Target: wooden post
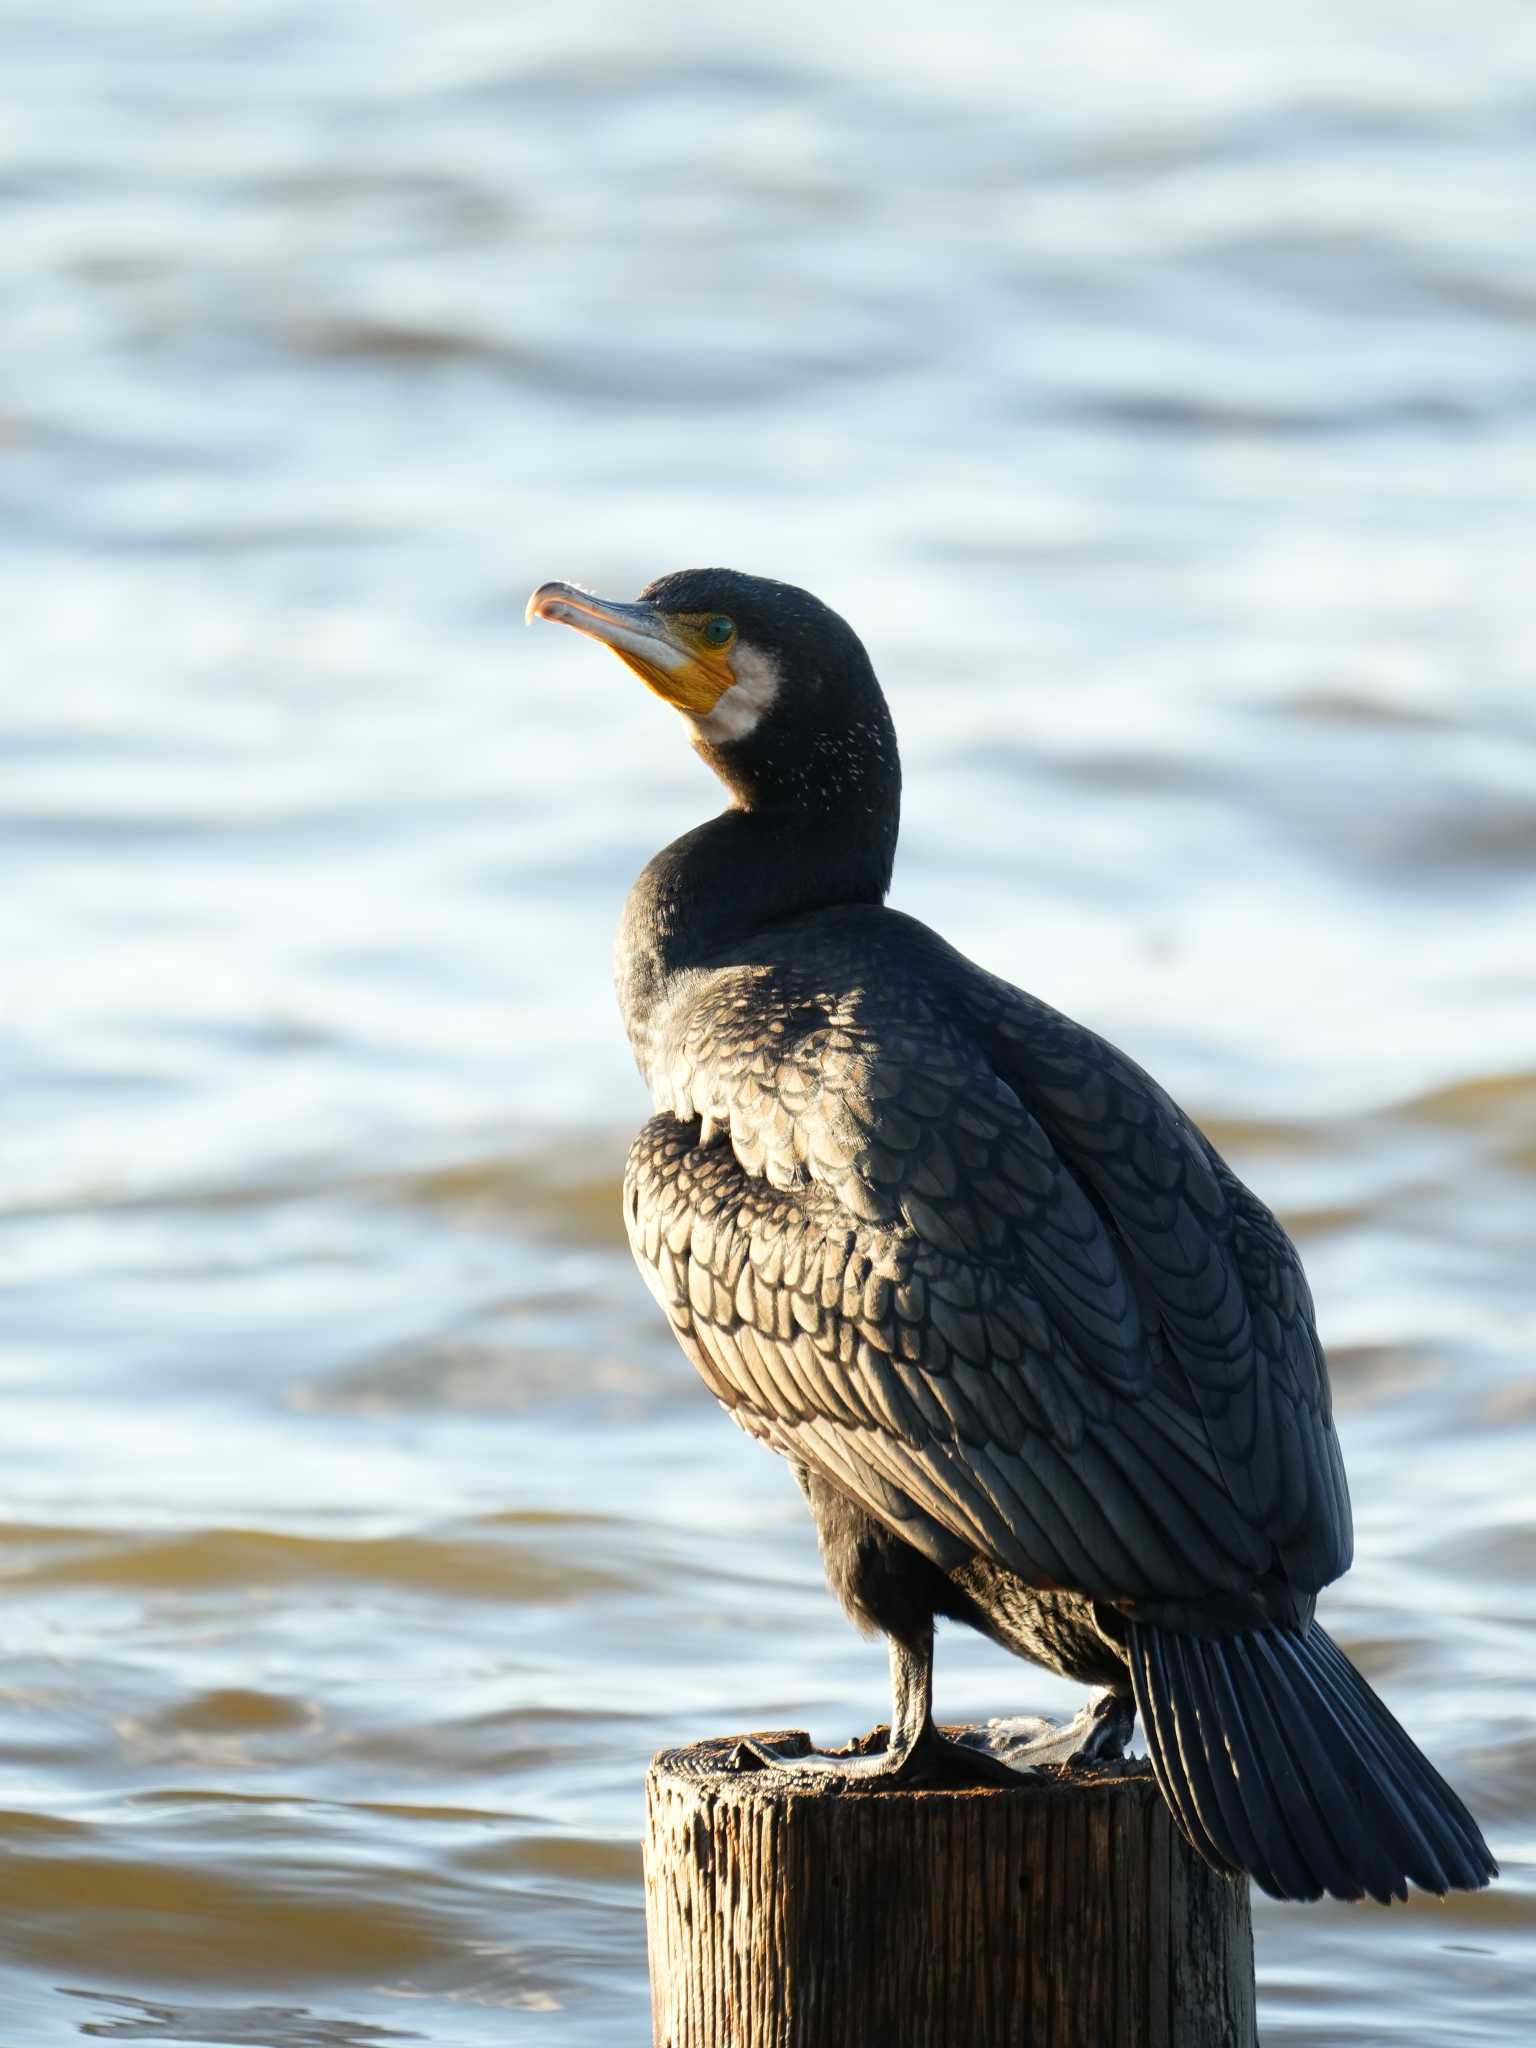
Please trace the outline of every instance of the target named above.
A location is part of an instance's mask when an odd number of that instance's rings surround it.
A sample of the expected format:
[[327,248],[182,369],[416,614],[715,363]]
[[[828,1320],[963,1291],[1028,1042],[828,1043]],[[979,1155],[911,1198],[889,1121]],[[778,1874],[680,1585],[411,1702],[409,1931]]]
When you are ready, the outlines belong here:
[[[773,1771],[736,1769],[734,1737],[659,1753],[647,1776],[646,1900],[655,2048],[1257,2048],[1248,1881],[1222,1877],[1190,1849],[1171,1821],[1144,1761],[1051,1770],[1011,1788],[804,1791]],[[765,1739],[809,1747],[807,1738],[776,1733]]]

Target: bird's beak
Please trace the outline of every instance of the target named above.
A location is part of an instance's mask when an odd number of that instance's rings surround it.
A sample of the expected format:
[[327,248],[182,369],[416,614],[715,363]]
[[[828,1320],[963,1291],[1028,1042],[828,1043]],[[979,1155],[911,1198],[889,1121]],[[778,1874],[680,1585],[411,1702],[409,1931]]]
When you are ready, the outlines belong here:
[[525,620],[543,619],[569,626],[609,647],[660,697],[682,711],[701,716],[709,714],[736,679],[727,652],[710,647],[694,637],[695,621],[667,615],[648,601],[624,602],[603,600],[564,582],[545,582],[534,591],[527,604]]

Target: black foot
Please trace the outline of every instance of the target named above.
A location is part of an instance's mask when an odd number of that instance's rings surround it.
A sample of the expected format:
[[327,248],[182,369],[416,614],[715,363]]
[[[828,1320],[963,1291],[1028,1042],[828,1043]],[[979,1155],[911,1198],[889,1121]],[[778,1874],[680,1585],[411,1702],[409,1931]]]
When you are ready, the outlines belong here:
[[1135,1704],[1128,1696],[1105,1691],[1068,1723],[1055,1724],[1034,1716],[991,1721],[985,1730],[975,1731],[974,1739],[1015,1770],[1046,1765],[1094,1764],[1122,1760],[1134,1726]]
[[889,1730],[882,1726],[854,1743],[847,1752],[805,1751],[748,1737],[737,1744],[730,1761],[737,1770],[770,1769],[793,1775],[797,1783],[822,1793],[859,1785],[899,1788],[958,1789],[978,1785],[1016,1785],[1027,1773],[1008,1763],[981,1740],[982,1731],[965,1731],[978,1740],[954,1739],[931,1727],[907,1750],[893,1753],[888,1747]]

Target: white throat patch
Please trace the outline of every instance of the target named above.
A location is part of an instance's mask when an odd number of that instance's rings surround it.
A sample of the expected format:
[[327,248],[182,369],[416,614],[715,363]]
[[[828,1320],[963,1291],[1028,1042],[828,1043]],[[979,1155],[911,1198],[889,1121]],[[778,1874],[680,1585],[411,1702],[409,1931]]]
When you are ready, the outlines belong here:
[[697,737],[716,745],[739,740],[751,734],[776,701],[782,681],[777,663],[771,655],[743,643],[733,651],[732,664],[736,679],[708,714],[683,714]]

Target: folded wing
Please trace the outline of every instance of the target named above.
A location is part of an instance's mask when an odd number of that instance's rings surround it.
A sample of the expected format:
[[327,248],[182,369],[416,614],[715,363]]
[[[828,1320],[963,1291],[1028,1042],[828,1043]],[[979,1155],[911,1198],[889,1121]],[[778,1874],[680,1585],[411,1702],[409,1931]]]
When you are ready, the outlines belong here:
[[887,923],[853,933],[824,916],[818,943],[725,971],[700,985],[675,1023],[661,1114],[643,1129],[630,1157],[625,1209],[640,1266],[706,1381],[747,1430],[826,1475],[942,1565],[980,1552],[1032,1581],[1132,1604],[1230,1601],[1237,1616],[1257,1585],[1281,1579],[1307,1595],[1348,1562],[1348,1509],[1305,1283],[1285,1235],[1157,1086],[1104,1042],[971,966],[917,926],[886,948]]

